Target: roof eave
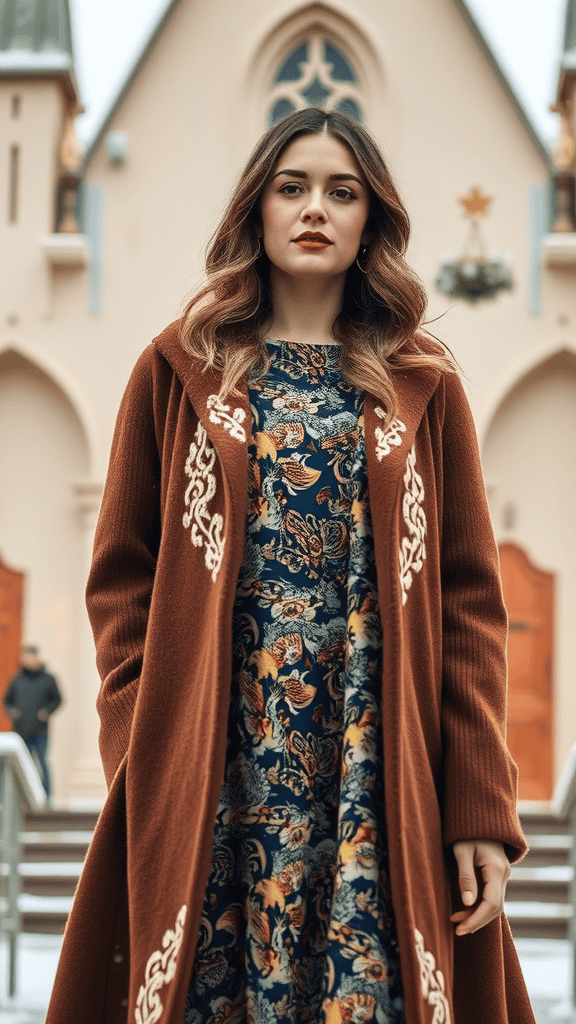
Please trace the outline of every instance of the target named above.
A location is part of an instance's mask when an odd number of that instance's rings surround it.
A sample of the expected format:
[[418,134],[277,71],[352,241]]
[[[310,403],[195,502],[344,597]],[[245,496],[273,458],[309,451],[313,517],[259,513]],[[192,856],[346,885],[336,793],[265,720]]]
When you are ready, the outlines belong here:
[[143,48],[128,74],[88,147],[85,156],[85,168],[89,165],[91,159],[103,138],[111,122],[152,50],[156,40],[163,30],[181,0],[171,0],[164,12],[159,18]]
[[[549,151],[534,125],[478,25],[465,0],[453,0],[460,10],[472,33],[505,91],[539,154],[548,166],[552,160]],[[85,166],[89,164],[107,129],[152,49],[157,38],[181,0],[171,0],[152,31],[144,47],[125,80],[86,151]]]
[[26,70],[11,70],[8,72],[0,69],[0,79],[7,79],[11,78],[20,80],[25,79],[32,80],[45,79],[49,78],[58,82],[61,86],[66,98],[70,105],[81,105],[79,94],[78,86],[73,72],[66,72],[58,73],[41,70],[36,71]]
[[551,156],[549,151],[526,111],[515,90],[500,64],[468,6],[465,0],[454,0],[461,12],[477,42],[484,53],[494,72],[507,94],[518,115],[539,153],[548,166],[551,162]]
[[74,69],[73,59],[71,55],[62,51],[46,51],[6,50],[0,52],[0,79],[12,78],[17,79],[42,79],[51,78],[60,82],[69,101],[75,103],[80,104],[80,95]]

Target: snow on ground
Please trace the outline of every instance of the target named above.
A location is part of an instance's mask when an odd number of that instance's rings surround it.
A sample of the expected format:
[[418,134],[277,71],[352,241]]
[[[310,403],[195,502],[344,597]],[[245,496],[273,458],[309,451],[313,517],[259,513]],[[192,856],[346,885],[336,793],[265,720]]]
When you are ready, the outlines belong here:
[[62,941],[62,937],[57,935],[22,934],[19,939],[17,986],[17,996],[13,1000],[8,997],[8,944],[4,938],[0,943],[0,1024],[44,1024],[45,1016],[56,971]]

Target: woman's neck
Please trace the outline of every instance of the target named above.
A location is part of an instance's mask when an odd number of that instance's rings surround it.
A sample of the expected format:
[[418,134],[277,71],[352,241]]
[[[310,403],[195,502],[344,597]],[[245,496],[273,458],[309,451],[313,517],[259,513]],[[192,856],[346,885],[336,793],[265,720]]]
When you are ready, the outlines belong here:
[[278,338],[294,343],[304,344],[315,343],[334,344],[335,340],[332,333],[332,326],[342,307],[345,275],[329,279],[307,278],[298,279],[284,274],[276,268],[271,267],[270,286],[273,309],[272,318],[265,327],[267,337]]

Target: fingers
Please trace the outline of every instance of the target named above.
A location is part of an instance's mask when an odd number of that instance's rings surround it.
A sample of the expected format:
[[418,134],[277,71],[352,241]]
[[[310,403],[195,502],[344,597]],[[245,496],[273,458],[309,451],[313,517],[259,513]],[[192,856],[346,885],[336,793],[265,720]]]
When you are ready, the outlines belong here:
[[458,882],[462,901],[465,906],[472,906],[476,901],[478,897],[478,889],[475,872],[474,856],[475,854],[475,844],[471,842],[458,842],[453,844],[453,850],[458,869]]
[[[474,880],[476,881],[474,868],[480,868],[483,884],[479,905],[468,910],[455,912],[450,918],[456,925],[456,935],[469,935],[500,915],[503,911],[506,885],[510,872],[510,866],[501,843],[470,842],[454,844],[454,852],[458,866],[460,891],[464,902],[464,893],[469,891],[468,881],[470,859],[473,865]],[[474,903],[479,898],[477,894]]]
[[493,879],[491,882],[486,884],[484,888],[484,895],[480,904],[468,918],[457,926],[456,931],[456,935],[461,935],[470,934],[487,924],[501,914],[504,908],[503,903],[502,887],[499,879]]

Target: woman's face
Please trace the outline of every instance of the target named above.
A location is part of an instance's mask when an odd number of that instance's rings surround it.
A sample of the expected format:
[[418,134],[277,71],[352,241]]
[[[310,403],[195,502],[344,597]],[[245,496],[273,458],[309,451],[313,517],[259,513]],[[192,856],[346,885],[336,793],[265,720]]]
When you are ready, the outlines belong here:
[[344,274],[357,257],[361,245],[370,241],[366,228],[370,201],[369,188],[363,172],[353,152],[344,144],[328,134],[300,136],[287,145],[280,155],[259,200],[263,246],[273,266],[290,276],[302,277],[335,276]]

